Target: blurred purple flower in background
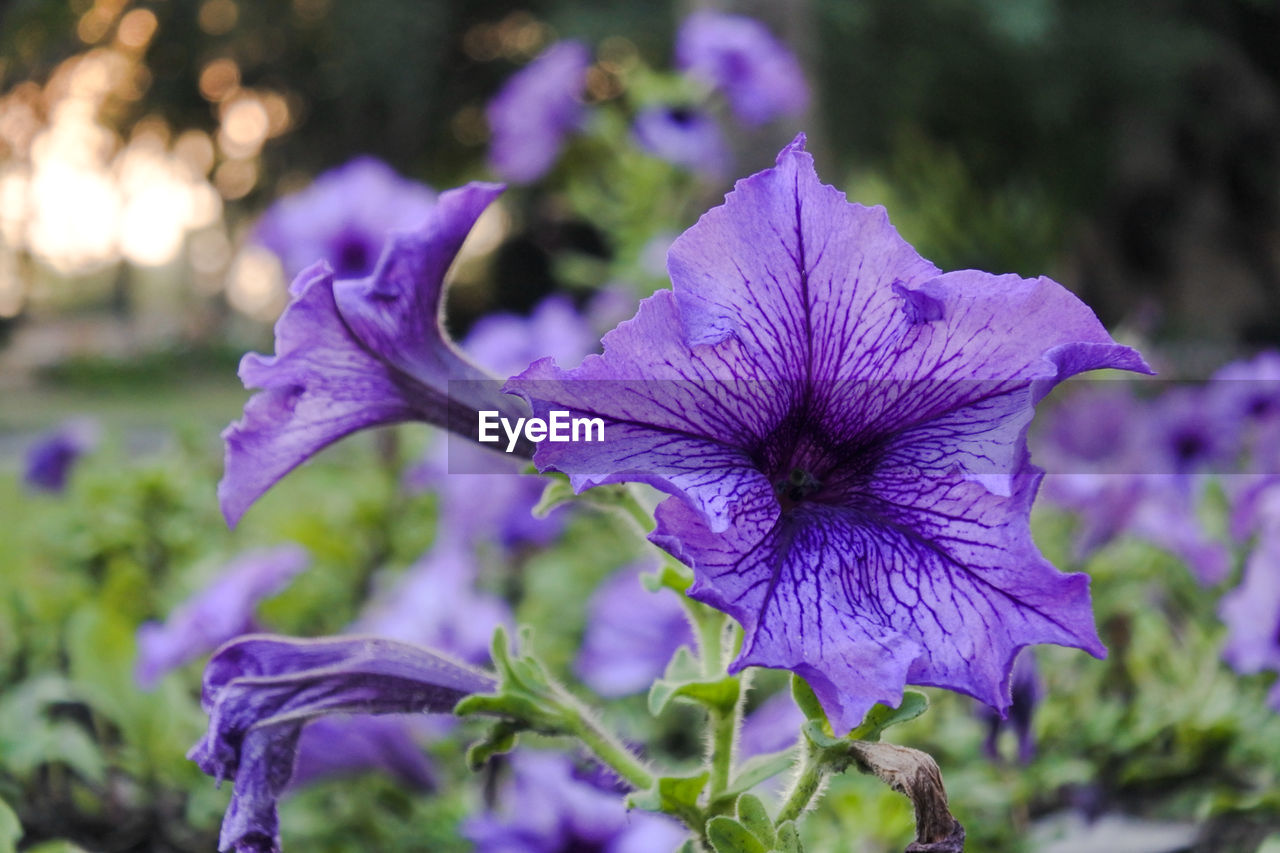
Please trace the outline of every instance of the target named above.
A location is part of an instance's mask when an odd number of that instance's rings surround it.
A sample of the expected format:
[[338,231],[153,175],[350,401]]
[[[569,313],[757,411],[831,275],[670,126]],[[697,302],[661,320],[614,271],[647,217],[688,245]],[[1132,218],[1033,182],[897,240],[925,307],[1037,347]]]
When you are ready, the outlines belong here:
[[256,630],[254,611],[259,602],[283,590],[310,562],[310,554],[300,546],[291,544],[272,548],[257,549],[245,553],[227,565],[213,582],[177,607],[163,624],[153,621],[142,624],[137,631],[138,655],[134,678],[142,689],[151,689],[164,674],[215,649],[232,638]]
[[977,706],[977,715],[988,725],[988,731],[984,744],[984,750],[991,760],[999,760],[999,736],[1006,728],[1011,728],[1017,738],[1017,756],[1020,763],[1027,764],[1034,758],[1036,747],[1033,729],[1033,716],[1044,692],[1033,650],[1029,648],[1020,652],[1014,664],[1010,685],[1010,705],[1005,719],[988,706],[981,704]]
[[292,777],[301,729],[312,718],[334,714],[448,713],[465,695],[491,691],[497,683],[491,676],[424,649],[386,639],[363,637],[304,640],[251,634],[226,644],[212,657],[205,671],[201,705],[209,716],[208,731],[187,755],[218,782],[234,779],[234,791],[222,825],[218,850],[271,853],[280,849],[277,803]]
[[724,93],[735,116],[746,125],[761,125],[781,115],[799,115],[808,107],[809,89],[798,61],[789,49],[773,36],[759,21],[746,17],[702,10],[693,14],[683,23],[678,34],[675,52],[678,67]]
[[27,450],[25,455],[23,481],[31,489],[53,493],[62,492],[65,488],[72,469],[77,461],[96,446],[99,436],[97,423],[89,419],[75,419],[64,423],[53,430],[38,437]]
[[641,110],[635,118],[632,131],[635,142],[643,150],[665,161],[711,178],[724,177],[729,164],[728,151],[719,127],[709,115],[695,108],[656,106]]
[[379,257],[390,233],[418,227],[425,221],[437,198],[433,190],[425,185],[400,177],[391,167],[376,159],[365,155],[319,175],[308,188],[278,200],[264,214],[254,232],[254,239],[278,256],[287,277],[292,278],[319,259],[328,262],[338,279],[367,277]]
[[370,278],[337,282],[325,263],[316,264],[301,273],[290,288],[294,298],[276,324],[276,355],[267,357],[250,352],[240,363],[240,376],[247,387],[263,389],[246,403],[243,418],[223,431],[226,448],[225,473],[217,492],[227,522],[235,524],[250,505],[288,472],[326,446],[356,431],[374,426],[417,420],[441,426],[463,424],[474,431],[477,410],[495,410],[509,414],[522,408],[517,401],[498,392],[491,376],[460,354],[440,325],[444,277],[476,219],[501,191],[499,185],[475,183],[442,194],[419,230],[394,234]]
[[794,746],[799,737],[800,729],[806,719],[788,692],[784,690],[768,698],[744,719],[738,742],[738,753],[743,759],[780,751]]
[[585,45],[572,41],[564,41],[553,45],[509,79],[488,105],[486,113],[492,137],[489,155],[490,166],[501,178],[517,183],[529,183],[543,176],[554,165],[566,136],[580,127],[584,116],[582,97],[591,54]]
[[674,288],[644,300],[636,317],[605,336],[605,352],[566,372],[543,359],[507,383],[543,417],[551,407],[605,419],[608,442],[540,444],[534,459],[542,470],[565,470],[577,490],[618,481],[643,481],[673,495],[659,506],[653,540],[695,570],[690,596],[730,614],[744,627],[743,648],[730,671],[754,665],[788,669],[808,679],[838,731],[850,730],[876,701],[897,706],[905,683],[948,687],[1004,710],[1013,658],[1026,644],[1053,643],[1104,653],[1093,624],[1086,576],[1061,574],[1041,556],[1029,533],[1029,511],[1041,474],[1028,462],[1024,433],[1038,401],[1060,380],[1097,367],[1148,370],[1137,352],[1114,343],[1090,310],[1054,281],[963,271],[944,275],[900,238],[881,209],[849,204],[842,193],[820,183],[800,137],[779,154],[776,167],[744,180],[673,245],[668,261]]
[[638,811],[628,812],[615,789],[600,787],[590,779],[575,773],[571,760],[565,755],[523,750],[510,756],[511,776],[498,793],[497,809],[470,819],[463,826],[463,835],[475,844],[476,853],[575,853],[582,850],[603,853],[664,853],[675,850],[688,836],[688,832],[667,817]]
[[[1257,541],[1245,564],[1244,574],[1239,587],[1224,596],[1220,604],[1220,614],[1229,631],[1222,657],[1240,674],[1252,674],[1264,671],[1280,672],[1280,501],[1274,493],[1260,522]],[[1280,713],[1280,679],[1270,692],[1269,705]]]
[[640,576],[644,567],[632,564],[618,570],[593,593],[587,605],[587,629],[574,669],[584,683],[602,696],[617,697],[645,690],[662,674],[677,649],[682,645],[694,648],[694,638],[682,606],[674,595],[663,589],[651,594],[641,585]]

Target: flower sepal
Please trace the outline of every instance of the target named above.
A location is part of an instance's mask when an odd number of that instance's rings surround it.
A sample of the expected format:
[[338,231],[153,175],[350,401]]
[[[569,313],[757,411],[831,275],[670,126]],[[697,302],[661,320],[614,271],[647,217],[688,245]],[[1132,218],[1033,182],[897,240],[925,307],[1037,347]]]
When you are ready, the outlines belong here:
[[709,779],[709,773],[705,771],[693,776],[665,776],[656,778],[648,789],[631,794],[626,799],[626,807],[668,814],[678,817],[691,827],[700,826],[705,817],[699,801]]
[[920,716],[928,709],[929,703],[925,695],[916,691],[904,691],[902,701],[896,708],[882,704],[876,704],[867,713],[860,724],[843,737],[836,737],[816,695],[805,680],[793,674],[791,681],[793,698],[808,720],[801,730],[808,743],[821,750],[833,749],[844,751],[850,741],[878,742],[883,732],[890,727],[912,720]]

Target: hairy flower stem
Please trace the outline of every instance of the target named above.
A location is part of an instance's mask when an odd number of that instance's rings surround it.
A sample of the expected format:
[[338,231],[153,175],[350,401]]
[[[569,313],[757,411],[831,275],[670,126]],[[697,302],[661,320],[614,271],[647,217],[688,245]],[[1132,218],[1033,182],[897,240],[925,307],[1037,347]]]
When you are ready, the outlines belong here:
[[575,718],[573,734],[587,746],[596,757],[636,790],[641,791],[647,790],[654,785],[654,777],[647,767],[613,735],[602,729],[575,701],[570,706]]
[[811,804],[820,791],[825,778],[825,769],[819,758],[819,749],[811,744],[807,744],[799,772],[786,799],[777,816],[775,824],[779,826],[789,820],[796,820]]

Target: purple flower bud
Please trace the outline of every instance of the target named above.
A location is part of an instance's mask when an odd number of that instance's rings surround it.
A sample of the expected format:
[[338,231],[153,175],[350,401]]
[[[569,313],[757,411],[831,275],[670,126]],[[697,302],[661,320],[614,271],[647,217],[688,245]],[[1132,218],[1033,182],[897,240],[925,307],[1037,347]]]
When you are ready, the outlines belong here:
[[495,173],[505,180],[517,183],[530,183],[541,177],[554,165],[565,137],[578,128],[583,120],[582,96],[591,55],[585,45],[572,41],[564,41],[553,45],[509,79],[487,107],[486,113],[492,136],[489,161]]
[[419,227],[427,218],[437,197],[429,187],[400,177],[387,164],[366,155],[319,175],[308,188],[279,200],[266,211],[254,231],[254,238],[279,257],[287,277],[292,278],[319,259],[327,262],[338,279],[361,278],[371,273],[386,240],[394,232]]
[[385,639],[361,637],[306,640],[250,634],[224,645],[211,659],[205,672],[201,703],[210,718],[208,731],[187,755],[218,782],[233,778],[235,787],[221,830],[219,851],[280,851],[276,803],[292,777],[300,732],[307,720],[327,714],[448,713],[460,699],[473,693],[490,691],[497,685],[494,677],[424,649]]
[[723,91],[735,116],[746,125],[762,125],[781,115],[799,115],[808,107],[809,89],[799,64],[794,55],[759,22],[747,17],[703,11],[692,14],[684,23],[677,36],[676,57],[679,68]]
[[310,557],[305,549],[295,544],[249,551],[225,567],[214,581],[175,609],[164,623],[146,622],[137,631],[138,657],[135,670],[136,682],[144,689],[151,689],[164,674],[215,649],[228,640],[255,629],[254,612],[258,602],[279,592],[308,565]]

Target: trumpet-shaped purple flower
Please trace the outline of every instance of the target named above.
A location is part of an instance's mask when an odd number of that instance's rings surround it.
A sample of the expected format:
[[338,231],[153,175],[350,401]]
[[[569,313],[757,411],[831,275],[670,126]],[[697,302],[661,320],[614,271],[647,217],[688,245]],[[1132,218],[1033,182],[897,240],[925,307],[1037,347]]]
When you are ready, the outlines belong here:
[[728,165],[728,149],[715,121],[707,114],[692,108],[659,106],[644,109],[637,114],[632,129],[633,137],[640,148],[670,163],[712,178],[723,177]]
[[393,235],[370,278],[337,281],[327,264],[317,263],[301,273],[290,288],[294,298],[276,324],[276,355],[268,357],[250,353],[241,361],[240,376],[247,387],[263,389],[246,403],[243,418],[222,433],[226,444],[225,474],[217,492],[228,523],[235,524],[249,506],[278,480],[322,448],[351,433],[368,427],[414,420],[475,432],[477,409],[513,412],[513,400],[497,392],[488,374],[465,358],[451,343],[440,324],[444,276],[473,223],[502,189],[492,184],[474,183],[442,194],[420,229]]
[[621,696],[647,689],[655,679],[661,676],[674,653],[682,645],[693,647],[694,639],[683,608],[674,596],[664,591],[649,593],[643,589],[639,578],[641,566],[628,566],[618,571],[595,592],[588,603],[588,625],[575,668],[582,681],[602,696]]
[[92,420],[83,419],[70,421],[39,437],[28,449],[25,456],[24,481],[31,488],[52,493],[62,492],[65,488],[71,471],[76,462],[96,445],[98,438],[98,427]]
[[425,221],[435,202],[435,192],[425,185],[402,178],[385,163],[365,155],[319,175],[308,188],[277,201],[266,211],[255,230],[254,239],[276,254],[290,279],[318,260],[326,261],[340,280],[368,276],[380,256],[385,240],[393,232],[417,227]]
[[565,137],[582,125],[584,110],[581,98],[591,57],[588,49],[579,42],[565,41],[551,46],[527,66],[511,77],[488,105],[486,113],[492,136],[489,158],[490,166],[502,179],[527,184],[540,178],[554,165]]
[[708,11],[693,13],[683,24],[677,36],[676,57],[679,68],[723,91],[735,116],[747,125],[761,125],[781,115],[800,115],[807,107],[810,93],[802,70],[794,55],[759,22],[747,17]]
[[136,681],[144,689],[151,689],[164,674],[215,649],[226,641],[255,629],[254,610],[260,601],[279,592],[309,564],[310,556],[302,546],[287,545],[247,552],[225,567],[216,580],[174,610],[164,623],[146,622],[137,631],[138,656],[135,672]]
[[635,317],[606,336],[604,353],[567,372],[544,359],[507,383],[543,417],[551,407],[605,419],[606,442],[541,444],[534,459],[542,468],[566,471],[577,489],[618,481],[644,481],[674,496],[659,506],[654,541],[694,568],[691,596],[731,615],[744,626],[744,645],[731,670],[756,665],[789,669],[808,679],[837,728],[848,731],[876,701],[897,705],[905,682],[951,688],[1005,710],[1011,662],[1022,646],[1048,642],[1105,653],[1094,628],[1085,575],[1061,575],[1040,555],[1029,534],[1029,511],[1041,474],[1028,461],[1024,435],[1036,402],[1064,377],[1102,367],[1148,370],[1138,353],[1114,343],[1090,310],[1057,283],[969,271],[942,274],[900,238],[880,208],[865,209],[819,181],[800,137],[780,153],[776,167],[747,179],[671,246],[669,265],[674,287],[646,299]]
[[201,702],[210,719],[208,731],[187,755],[218,782],[233,778],[235,789],[222,825],[218,850],[251,853],[280,850],[276,804],[292,777],[300,732],[307,720],[324,715],[352,713],[368,714],[449,712],[460,699],[473,693],[491,691],[497,683],[491,676],[418,647],[378,638],[360,637],[305,640],[251,634],[227,644],[214,655],[205,671]]
[[571,761],[563,755],[520,751],[511,757],[512,777],[500,792],[498,809],[465,822],[462,833],[475,844],[476,853],[574,853],[581,850],[603,853],[662,853],[673,850],[687,838],[687,833],[670,819],[649,813],[626,811],[617,791],[601,787],[575,773]]

